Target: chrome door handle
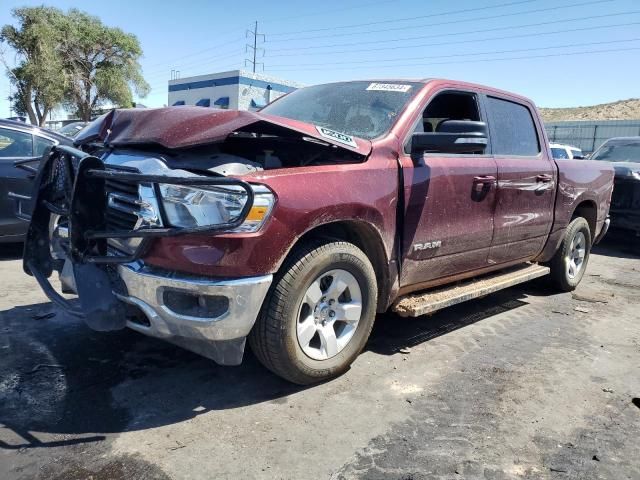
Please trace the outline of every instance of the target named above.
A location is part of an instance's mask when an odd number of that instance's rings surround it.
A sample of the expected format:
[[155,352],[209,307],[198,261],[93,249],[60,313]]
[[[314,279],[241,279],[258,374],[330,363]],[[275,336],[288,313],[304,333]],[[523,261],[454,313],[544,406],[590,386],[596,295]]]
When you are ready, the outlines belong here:
[[474,177],[474,183],[494,183],[496,180],[496,176],[487,175],[485,176],[478,176]]

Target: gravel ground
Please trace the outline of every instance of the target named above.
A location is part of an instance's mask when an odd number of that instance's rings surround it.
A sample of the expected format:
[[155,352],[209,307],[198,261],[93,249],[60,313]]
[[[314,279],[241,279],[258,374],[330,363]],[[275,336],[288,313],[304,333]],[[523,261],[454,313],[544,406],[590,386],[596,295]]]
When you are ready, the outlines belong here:
[[367,349],[345,375],[333,381],[308,388],[293,387],[263,369],[249,353],[241,367],[223,367],[171,345],[127,331],[104,334],[91,331],[79,321],[65,317],[48,303],[33,279],[22,273],[18,247],[0,246],[0,479],[220,479],[224,478],[365,479],[640,479],[640,257],[611,242],[595,251],[581,287],[572,294],[555,294],[547,288],[545,278],[419,319],[380,315]]

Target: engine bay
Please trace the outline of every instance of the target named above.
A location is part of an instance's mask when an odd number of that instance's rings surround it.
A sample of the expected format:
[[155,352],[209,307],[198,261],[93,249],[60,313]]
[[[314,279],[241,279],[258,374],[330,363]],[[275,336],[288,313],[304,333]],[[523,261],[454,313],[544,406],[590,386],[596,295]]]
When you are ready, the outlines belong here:
[[240,175],[265,170],[336,164],[359,163],[365,160],[362,155],[321,141],[311,137],[268,135],[250,132],[234,132],[224,142],[190,148],[163,151],[163,157],[170,168],[179,168],[198,173],[208,172],[223,175]]

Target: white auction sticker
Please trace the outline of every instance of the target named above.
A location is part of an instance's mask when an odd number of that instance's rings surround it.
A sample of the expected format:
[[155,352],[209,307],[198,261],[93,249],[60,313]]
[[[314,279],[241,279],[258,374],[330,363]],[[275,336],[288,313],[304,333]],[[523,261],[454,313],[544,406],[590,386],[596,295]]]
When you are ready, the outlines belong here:
[[320,134],[322,136],[329,139],[348,145],[352,147],[357,148],[357,144],[352,136],[323,127],[317,125],[316,128]]
[[412,85],[401,84],[379,83],[371,83],[365,90],[372,91],[387,91],[407,93],[411,89]]

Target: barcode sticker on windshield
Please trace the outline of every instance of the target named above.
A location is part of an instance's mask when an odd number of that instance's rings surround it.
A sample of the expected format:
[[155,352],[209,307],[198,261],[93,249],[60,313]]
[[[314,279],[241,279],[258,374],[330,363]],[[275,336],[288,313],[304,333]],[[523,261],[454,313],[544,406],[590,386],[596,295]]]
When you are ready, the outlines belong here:
[[371,83],[365,90],[372,91],[387,91],[407,93],[411,89],[412,85],[400,84],[378,83]]
[[329,139],[348,145],[352,147],[357,148],[357,144],[352,136],[339,132],[331,130],[327,128],[319,126],[316,126],[316,128],[322,137]]

